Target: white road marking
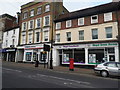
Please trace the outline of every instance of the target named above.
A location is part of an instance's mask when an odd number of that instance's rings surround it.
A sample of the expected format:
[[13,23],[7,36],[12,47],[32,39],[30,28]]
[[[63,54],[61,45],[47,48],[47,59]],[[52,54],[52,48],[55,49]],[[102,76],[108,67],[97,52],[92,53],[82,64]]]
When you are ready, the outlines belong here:
[[2,69],[10,71],[20,72],[21,73],[23,71],[12,69],[6,68],[2,68]]
[[81,84],[91,84],[89,82],[77,81],[78,80],[67,79],[58,77],[45,75],[41,74],[36,74],[42,77],[50,77],[51,78],[63,80],[70,81]]

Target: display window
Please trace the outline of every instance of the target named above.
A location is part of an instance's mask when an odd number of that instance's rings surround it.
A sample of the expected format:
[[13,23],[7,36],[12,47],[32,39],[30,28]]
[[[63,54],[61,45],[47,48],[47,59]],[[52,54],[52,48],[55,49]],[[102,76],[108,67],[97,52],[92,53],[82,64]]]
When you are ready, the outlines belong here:
[[32,52],[26,52],[26,61],[31,61],[32,57]]

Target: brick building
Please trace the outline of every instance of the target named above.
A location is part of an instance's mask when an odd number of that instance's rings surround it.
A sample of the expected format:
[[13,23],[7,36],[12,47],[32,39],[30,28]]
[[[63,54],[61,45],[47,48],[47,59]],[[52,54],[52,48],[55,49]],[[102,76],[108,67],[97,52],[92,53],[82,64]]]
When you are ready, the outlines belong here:
[[65,64],[69,64],[69,60],[70,58],[74,58],[74,64],[77,65],[93,65],[106,61],[119,61],[119,57],[118,40],[116,37],[118,36],[118,31],[120,23],[120,2],[113,2],[109,3],[93,7],[80,10],[68,13],[68,14],[61,15],[55,20],[56,26],[56,41],[54,45],[54,51],[53,56],[54,54],[54,58],[57,62],[57,65]]
[[[53,38],[53,37],[55,33],[55,25],[53,21],[56,17],[57,19],[59,15],[63,14],[68,13],[67,9],[63,6],[63,2],[30,2],[26,4],[21,6],[21,10],[20,27],[21,25],[20,34],[20,45],[18,47],[17,56],[18,56],[16,60],[18,60],[17,62],[21,61],[26,62],[33,62],[37,60],[41,63],[43,63],[42,56],[43,56],[42,51],[43,53],[44,44],[51,45],[50,43]],[[48,62],[49,58],[49,54],[47,51],[46,58],[46,63]],[[56,63],[54,60],[53,63]]]

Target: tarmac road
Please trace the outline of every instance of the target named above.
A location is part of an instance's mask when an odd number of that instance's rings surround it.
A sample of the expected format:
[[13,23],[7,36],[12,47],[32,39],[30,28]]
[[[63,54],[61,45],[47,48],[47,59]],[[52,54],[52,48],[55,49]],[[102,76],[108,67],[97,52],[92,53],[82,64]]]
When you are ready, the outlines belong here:
[[44,69],[28,68],[16,66],[14,66],[11,64],[4,64],[4,62],[3,61],[2,72],[2,88],[119,88],[119,86],[118,79],[105,78],[101,78],[92,76],[84,75],[85,74],[79,75],[75,74],[63,73],[56,71],[48,70]]

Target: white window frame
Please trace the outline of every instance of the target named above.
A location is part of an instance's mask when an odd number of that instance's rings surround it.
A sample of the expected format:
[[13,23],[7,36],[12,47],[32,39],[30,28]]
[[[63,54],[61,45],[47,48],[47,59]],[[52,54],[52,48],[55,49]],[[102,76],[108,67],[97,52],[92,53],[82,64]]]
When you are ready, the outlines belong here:
[[104,22],[111,21],[112,21],[113,17],[112,19],[112,12],[108,12],[110,13],[104,13]]
[[[80,30],[79,33],[79,40],[84,40],[84,34],[84,30]],[[80,35],[80,32],[83,32],[83,35]],[[82,37],[83,39],[81,39]]]
[[[44,28],[43,31],[43,42],[49,42],[47,41],[49,41],[49,28]],[[46,41],[45,40],[45,34],[46,30],[48,32],[48,36],[47,34],[48,40]]]
[[[22,31],[26,31],[27,29],[27,22],[23,22],[22,25]],[[26,28],[24,28],[24,24],[26,23],[26,27],[25,25]]]
[[[84,25],[84,18],[79,18],[78,21],[78,26]],[[81,22],[82,22],[82,23],[81,24]]]
[[[56,36],[56,42],[60,42],[60,33],[57,33]],[[59,39],[58,37],[59,34]]]
[[[44,24],[43,25],[45,26],[49,26],[50,24],[50,15],[46,15],[48,16],[44,16]],[[46,17],[49,17],[49,23],[46,25]]]
[[[66,36],[67,42],[68,42],[72,41],[72,35],[71,37],[71,32],[66,32]],[[68,38],[68,33],[70,33],[70,38],[71,40],[69,41],[68,40],[69,36]]]
[[66,28],[68,28],[72,26],[72,20],[67,20],[66,23]]
[[35,13],[34,9],[30,10],[30,17],[33,17]]
[[[37,18],[36,21],[36,28],[40,28],[42,25],[41,26],[42,22],[42,18]],[[38,19],[40,19],[40,26],[38,26]]]
[[[98,38],[98,31],[99,33],[98,28],[93,28],[95,29],[91,29],[92,33],[92,40],[98,40],[99,36]],[[95,39],[93,38],[94,34],[94,33],[92,32],[96,30],[97,32],[97,39]]]
[[56,23],[56,29],[61,29],[61,22],[57,22],[59,23]]
[[50,10],[50,4],[46,4],[48,5],[45,5],[45,12],[51,11]]
[[[109,39],[113,38],[113,27],[111,26],[109,27],[105,27],[106,38]],[[111,32],[108,33],[106,29],[107,28],[111,28]],[[108,38],[107,35],[107,34],[111,34],[112,37]]]
[[[39,43],[40,41],[40,32],[41,34],[40,30],[39,30],[35,31],[35,44],[36,43]],[[39,41],[37,42],[37,34],[36,33],[39,32]]]
[[[30,20],[29,22],[29,29],[31,29],[35,28],[34,27],[34,20]],[[31,23],[30,22],[33,21],[33,25],[32,28],[31,27]]]
[[[22,42],[20,43],[25,44],[26,44],[26,33],[22,33],[22,40],[21,38]],[[24,35],[24,39],[23,37]]]
[[29,18],[28,17],[28,12],[23,12],[23,19]]
[[[28,32],[28,44],[29,44],[33,43],[33,32]],[[30,36],[31,36],[31,37],[30,38]],[[30,43],[30,42],[31,42],[32,43]]]
[[[98,23],[98,15],[94,15],[92,16],[91,17],[91,24]],[[93,19],[93,17],[97,17],[97,19]]]
[[[42,12],[42,7],[38,7],[37,9],[37,15],[41,14]],[[39,8],[40,10],[39,12],[38,10]]]

